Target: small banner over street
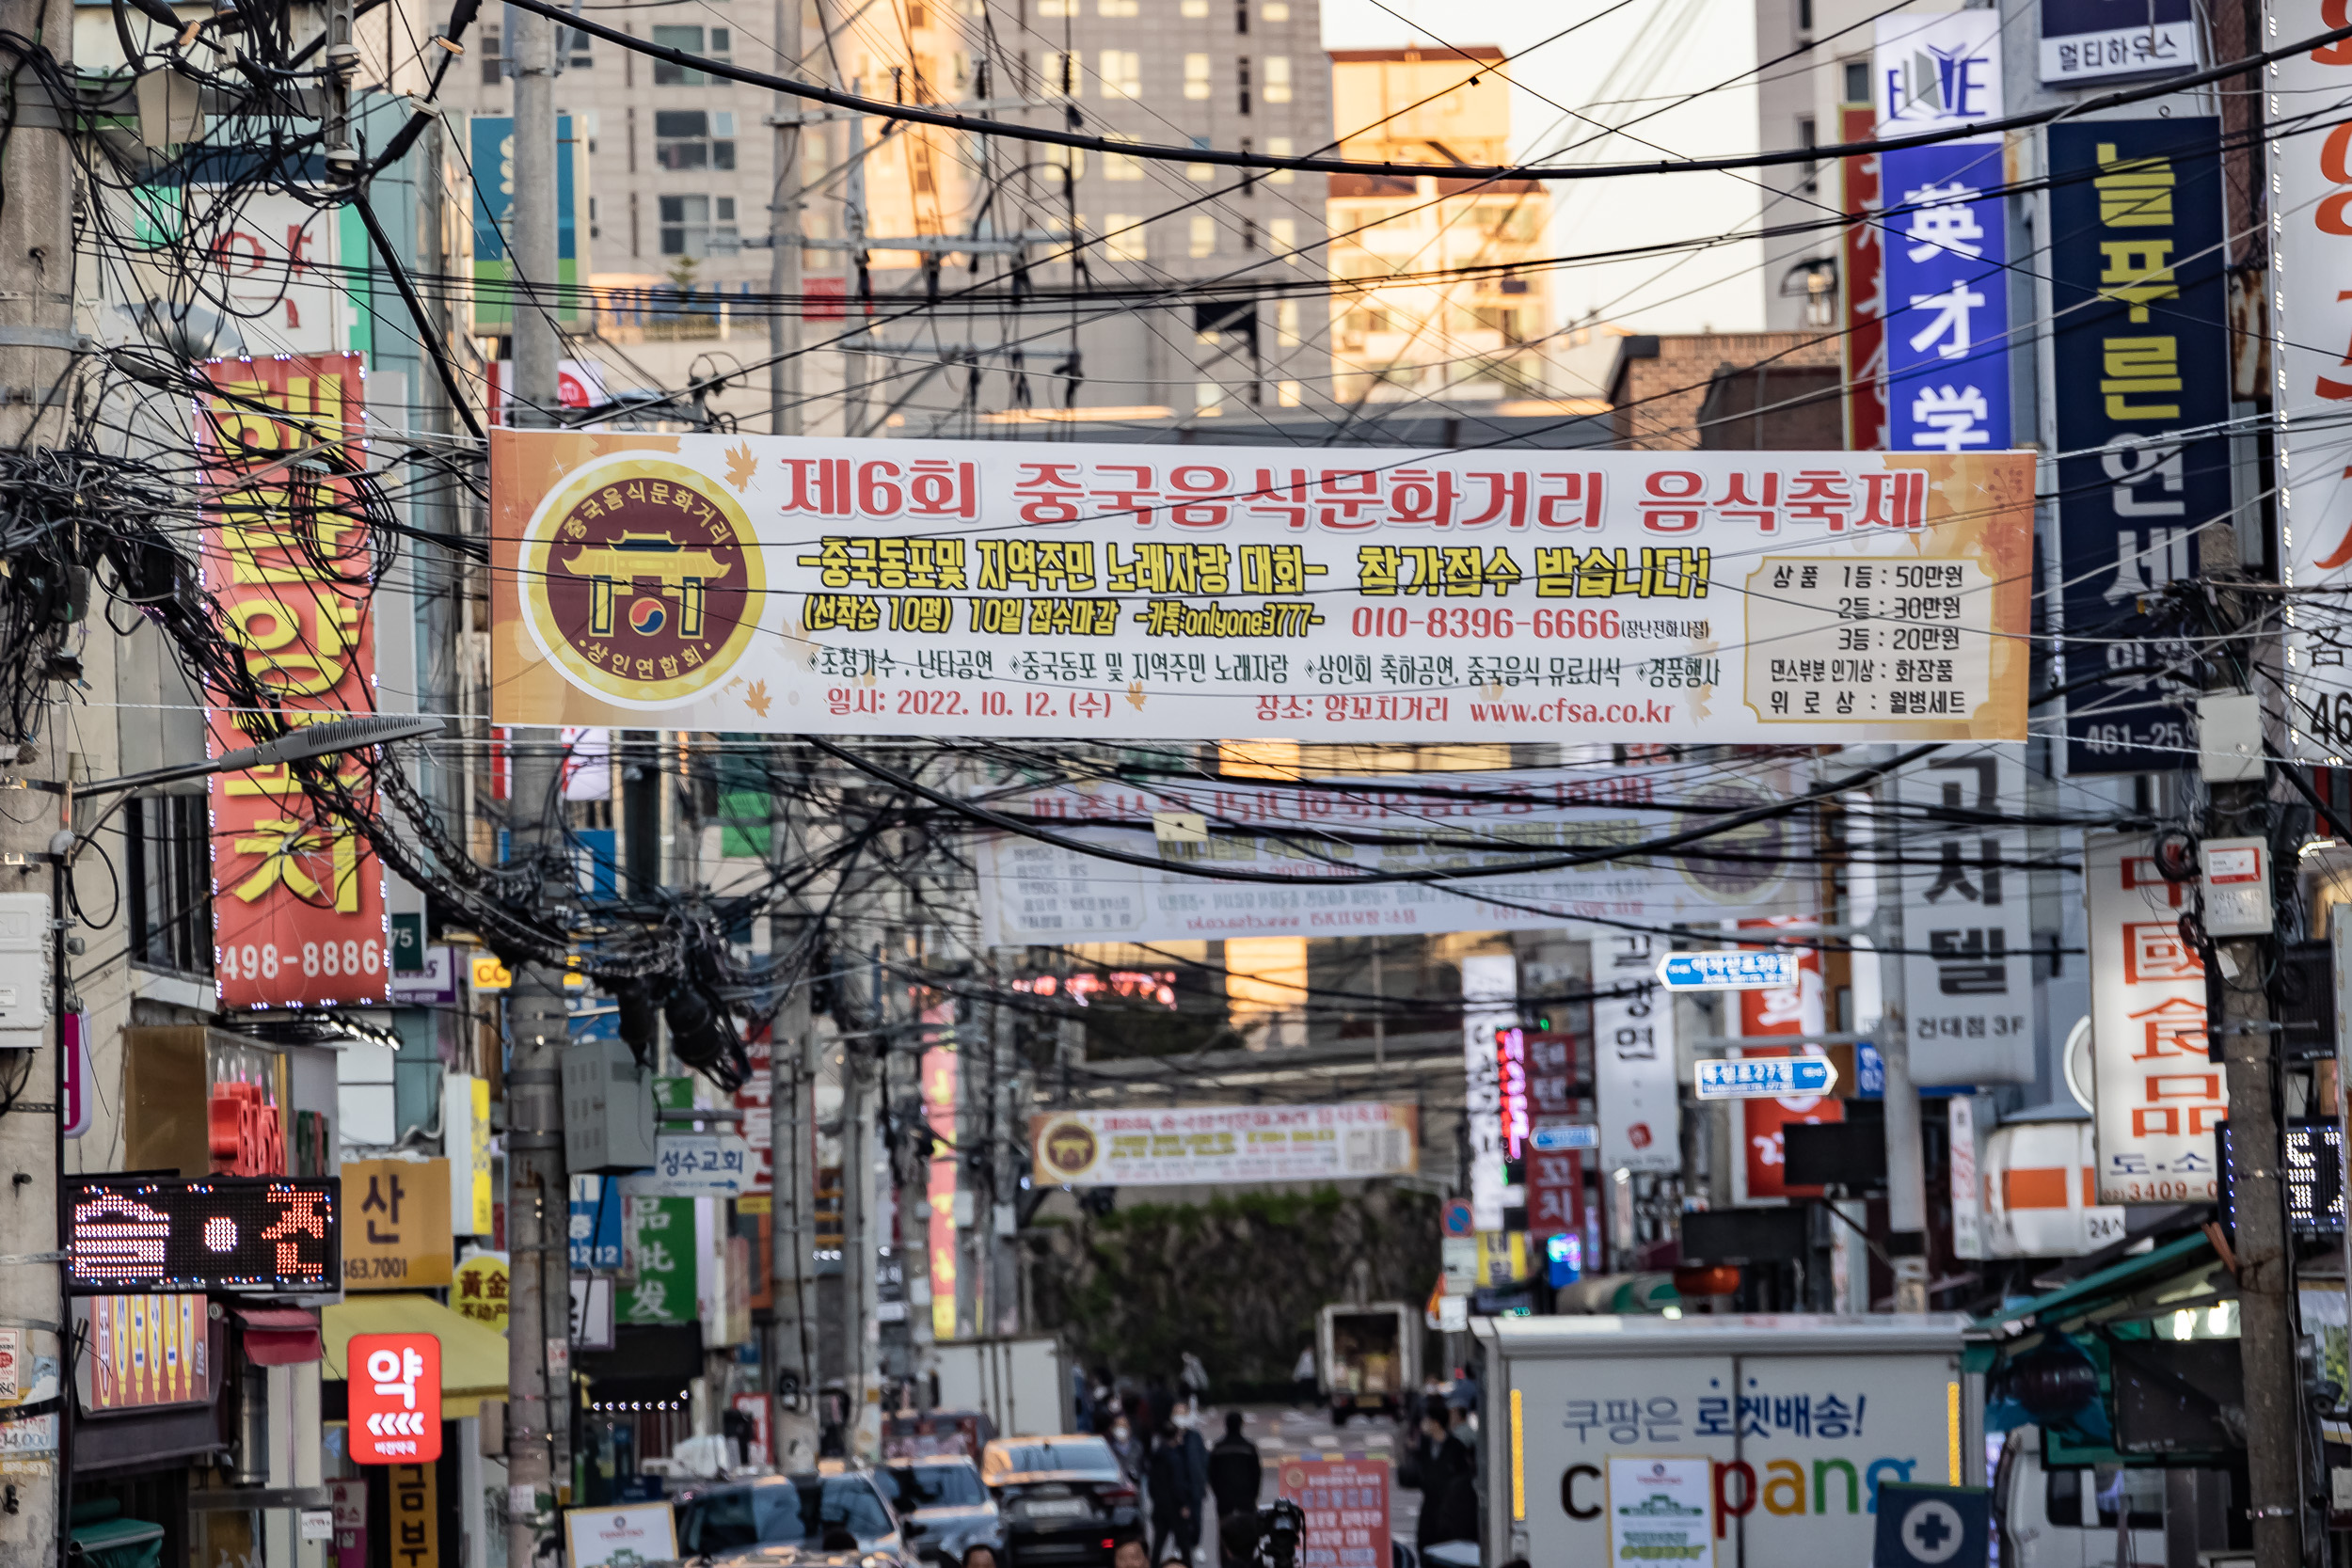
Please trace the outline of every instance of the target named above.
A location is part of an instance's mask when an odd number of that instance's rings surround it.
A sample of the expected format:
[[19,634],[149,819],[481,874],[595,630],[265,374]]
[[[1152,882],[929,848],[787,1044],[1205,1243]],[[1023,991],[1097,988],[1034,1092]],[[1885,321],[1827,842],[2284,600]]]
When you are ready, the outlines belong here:
[[1139,1185],[1290,1180],[1410,1175],[1418,1171],[1418,1108],[1406,1104],[1359,1103],[1259,1107],[1229,1106],[1131,1112],[1062,1112],[1030,1117],[1034,1180],[1057,1185]]
[[1580,736],[1656,742],[1795,744],[2025,738],[2033,462],[2028,454],[1359,451],[1288,457],[1261,450],[582,433],[493,432],[493,719],[505,723],[866,735],[1060,735],[1155,740],[1248,736],[1318,740],[1557,740]]

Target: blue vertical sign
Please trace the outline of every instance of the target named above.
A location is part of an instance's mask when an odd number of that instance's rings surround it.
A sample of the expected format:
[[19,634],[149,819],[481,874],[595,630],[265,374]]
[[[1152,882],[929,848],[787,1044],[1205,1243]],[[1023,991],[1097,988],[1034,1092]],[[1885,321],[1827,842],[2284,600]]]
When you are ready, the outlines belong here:
[[[503,283],[513,276],[505,237],[514,199],[514,119],[507,116],[475,116],[469,125],[469,149],[475,197],[473,207],[474,266],[477,288],[475,317],[478,326],[511,322],[511,300]],[[578,265],[573,116],[558,116],[556,158],[559,283],[583,283]],[[573,319],[578,309],[567,297],[557,312],[561,319]]]
[[2003,183],[2003,148],[1998,142],[1961,142],[1882,152],[1889,450],[1958,453],[2005,450],[2012,444],[2009,383],[2009,285],[2002,198],[1984,194]]
[[623,1252],[621,1228],[623,1199],[618,1180],[592,1175],[570,1176],[568,1242],[570,1269],[580,1272],[617,1272],[622,1267]]
[[[2053,353],[2060,541],[2069,774],[2120,774],[2176,770],[2195,761],[2184,705],[2196,681],[2185,667],[2168,679],[2139,672],[2184,664],[2187,648],[2147,612],[2171,583],[2194,578],[2197,531],[2232,512],[2228,439],[2217,432],[2231,411],[2219,121],[2184,117],[2052,125],[2049,134]],[[2106,668],[2115,679],[2085,687]]]

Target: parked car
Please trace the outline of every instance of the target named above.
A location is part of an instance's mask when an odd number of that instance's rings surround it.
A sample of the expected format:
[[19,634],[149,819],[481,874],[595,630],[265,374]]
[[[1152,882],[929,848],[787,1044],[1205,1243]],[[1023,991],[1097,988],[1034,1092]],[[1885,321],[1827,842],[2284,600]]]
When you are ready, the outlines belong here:
[[907,1547],[917,1556],[946,1568],[1000,1568],[1006,1558],[1003,1517],[972,1460],[960,1454],[939,1454],[889,1463],[882,1469]]
[[1059,1434],[993,1439],[983,1449],[979,1475],[999,1507],[1008,1552],[1018,1568],[1038,1568],[1044,1564],[1108,1565],[1120,1544],[1144,1539],[1137,1493],[1103,1438],[1089,1434]]
[[759,1548],[791,1546],[811,1554],[902,1552],[905,1543],[898,1518],[873,1474],[856,1469],[691,1485],[675,1497],[681,1558],[730,1564],[777,1560],[772,1552],[763,1554]]

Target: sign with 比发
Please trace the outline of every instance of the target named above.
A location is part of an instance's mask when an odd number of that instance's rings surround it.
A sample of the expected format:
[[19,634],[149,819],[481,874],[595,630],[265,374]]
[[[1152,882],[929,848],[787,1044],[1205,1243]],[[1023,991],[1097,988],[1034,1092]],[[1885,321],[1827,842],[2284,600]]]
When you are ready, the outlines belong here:
[[76,1293],[210,1290],[296,1294],[333,1291],[342,1276],[341,1180],[333,1179],[211,1177],[195,1179],[101,1176],[65,1178],[68,1289]]
[[[1820,899],[1805,814],[1769,815],[1668,856],[1597,858],[1690,829],[1698,811],[1722,816],[1786,801],[1810,785],[1803,759],[1773,758],[1737,763],[1320,780],[1288,783],[1096,780],[1033,786],[993,797],[991,808],[1085,847],[989,832],[974,844],[987,945],[1055,944],[1111,938],[1132,942],[1550,928],[1589,920],[1671,925],[1812,911]],[[1104,847],[1157,861],[1156,866],[1107,862],[1085,851]],[[1426,872],[1429,881],[1363,881],[1365,873]],[[1216,877],[1221,870],[1291,879],[1274,884]],[[1570,863],[1518,872],[1550,858]]]
[[1301,1180],[1409,1175],[1418,1169],[1418,1110],[1410,1104],[1359,1103],[1285,1106],[1226,1106],[1129,1112],[1061,1111],[1030,1117],[1034,1180],[1041,1183],[1095,1186]]
[[450,1163],[445,1160],[344,1161],[342,1182],[350,1201],[343,1254],[343,1286],[346,1291],[394,1291],[450,1285],[453,1280],[453,1232],[450,1204]]
[[2048,133],[2054,405],[2065,648],[2066,772],[2076,775],[2166,772],[2194,766],[2196,743],[2185,697],[2199,681],[2177,612],[2164,612],[2167,591],[2196,578],[2199,532],[2232,511],[2229,335],[2219,120],[2186,117],[2053,124]]
[[878,736],[1052,735],[1160,740],[1243,736],[1343,741],[1620,739],[1795,745],[2025,737],[2033,459],[1962,439],[1930,453],[1358,451],[1284,458],[1263,450],[938,441],[802,442],[776,436],[493,432],[493,708],[498,722]]
[[[357,485],[341,475],[365,469],[360,356],[352,354],[215,362],[203,367],[199,441],[208,496],[199,546],[203,587],[219,607],[222,633],[260,693],[213,687],[205,691],[214,755],[251,745],[255,737],[238,721],[259,701],[297,725],[376,709],[371,619],[374,554]],[[216,993],[225,1010],[386,1003],[391,971],[382,868],[351,823],[313,803],[289,764],[210,777]],[[367,804],[373,791],[362,759],[347,755],[336,763],[339,781]],[[290,459],[325,449],[324,471]]]
[[1895,799],[1903,811],[1899,874],[1902,895],[1904,990],[1912,1075],[1919,1083],[1941,1085],[2032,1082],[2035,1074],[2032,935],[2027,884],[2026,772],[2023,747],[1996,745],[1935,753],[1902,770],[1894,778]]
[[425,1332],[352,1335],[345,1351],[349,1418],[349,1456],[355,1464],[425,1465],[438,1459],[441,1449],[441,1348],[438,1337]]
[[2091,834],[2085,840],[2084,873],[2090,983],[2097,1202],[2106,1204],[2168,1202],[2210,1203],[2217,1200],[2214,1130],[2228,1112],[2224,1067],[2208,1059],[2206,971],[2198,948],[2182,931],[2181,916],[2193,906],[2193,885],[2165,879],[2146,834]]

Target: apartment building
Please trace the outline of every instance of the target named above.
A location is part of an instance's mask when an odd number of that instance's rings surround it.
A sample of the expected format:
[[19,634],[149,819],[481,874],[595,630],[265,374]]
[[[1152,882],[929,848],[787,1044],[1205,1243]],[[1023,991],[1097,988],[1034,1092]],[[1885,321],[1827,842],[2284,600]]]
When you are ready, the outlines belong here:
[[[1346,174],[1331,177],[1328,211],[1331,244],[1333,391],[1343,404],[1542,400],[1555,378],[1547,273],[1523,265],[1547,253],[1551,199],[1537,182]],[[1331,77],[1342,154],[1351,159],[1468,165],[1502,164],[1511,159],[1510,84],[1480,67],[1502,64],[1499,48],[1334,51]]]

